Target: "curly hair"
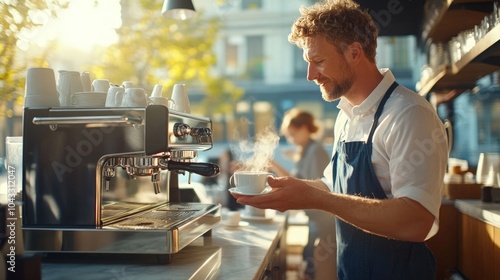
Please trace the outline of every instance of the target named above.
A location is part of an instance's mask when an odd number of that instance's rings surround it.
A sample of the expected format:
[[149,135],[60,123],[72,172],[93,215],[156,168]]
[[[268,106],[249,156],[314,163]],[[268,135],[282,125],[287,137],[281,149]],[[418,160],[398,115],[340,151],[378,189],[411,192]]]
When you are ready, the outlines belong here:
[[301,16],[292,24],[291,32],[288,37],[289,42],[295,44],[300,47],[303,47],[304,39],[319,34],[325,36],[329,42],[336,46],[340,53],[343,53],[346,47],[354,42],[360,43],[366,56],[371,62],[375,62],[377,43],[378,30],[372,18],[367,11],[361,10],[358,4],[350,0],[327,0],[316,3],[309,7],[300,7]]

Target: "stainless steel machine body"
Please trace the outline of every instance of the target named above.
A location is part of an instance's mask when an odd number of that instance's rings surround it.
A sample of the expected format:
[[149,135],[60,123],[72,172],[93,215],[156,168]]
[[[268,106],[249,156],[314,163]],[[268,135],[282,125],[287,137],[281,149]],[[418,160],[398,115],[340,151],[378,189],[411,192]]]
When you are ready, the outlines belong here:
[[178,188],[177,173],[192,172],[205,176],[215,176],[220,172],[216,164],[195,162],[197,152],[212,148],[211,122],[208,118],[172,111],[163,106],[151,105],[144,108],[26,108],[23,117],[23,228],[25,250],[33,252],[62,253],[161,254],[174,254],[203,234],[209,234],[213,226],[220,221],[220,205],[182,202],[172,196],[172,190]]

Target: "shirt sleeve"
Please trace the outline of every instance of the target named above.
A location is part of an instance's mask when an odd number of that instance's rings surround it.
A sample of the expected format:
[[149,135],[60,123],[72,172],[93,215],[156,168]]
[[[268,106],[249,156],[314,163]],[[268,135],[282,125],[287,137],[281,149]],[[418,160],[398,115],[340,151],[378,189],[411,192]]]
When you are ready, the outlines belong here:
[[385,149],[384,150],[389,161],[391,192],[395,198],[402,197],[407,197],[418,202],[435,216],[435,222],[428,235],[429,238],[437,232],[439,223],[439,210],[441,203],[441,190],[448,159],[448,147],[446,135],[443,124],[434,111],[424,106],[414,105],[403,110],[398,116],[399,121],[393,121],[391,129],[387,129],[384,136]]

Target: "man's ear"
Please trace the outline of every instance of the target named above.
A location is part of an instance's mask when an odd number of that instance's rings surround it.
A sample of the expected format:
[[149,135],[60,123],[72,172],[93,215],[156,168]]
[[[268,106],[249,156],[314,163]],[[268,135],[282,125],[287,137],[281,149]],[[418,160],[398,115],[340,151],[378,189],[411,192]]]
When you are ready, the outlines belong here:
[[363,48],[359,42],[354,42],[348,46],[345,53],[347,61],[351,62],[354,65],[358,64],[362,59],[364,56]]

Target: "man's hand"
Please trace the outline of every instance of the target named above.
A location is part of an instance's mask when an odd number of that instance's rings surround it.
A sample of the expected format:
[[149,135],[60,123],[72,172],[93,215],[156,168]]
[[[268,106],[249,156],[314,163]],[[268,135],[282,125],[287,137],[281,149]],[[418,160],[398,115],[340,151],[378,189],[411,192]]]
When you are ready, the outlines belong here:
[[313,209],[314,201],[314,197],[320,196],[328,189],[320,180],[314,181],[301,180],[291,177],[280,177],[276,178],[268,177],[268,184],[272,187],[272,191],[264,195],[254,196],[241,195],[234,193],[231,194],[236,198],[238,203],[252,206],[263,209],[274,209],[283,212],[292,209]]
[[282,212],[293,209],[316,209],[328,212],[353,225],[366,231],[382,236],[405,241],[422,242],[428,233],[435,219],[430,212],[417,202],[406,197],[389,199],[376,199],[350,195],[331,193],[321,180],[310,181],[297,179],[292,177],[281,177],[277,178],[268,178],[268,182],[272,189],[270,193],[257,196],[249,196],[233,194],[238,203],[249,205],[263,209],[274,209]]

